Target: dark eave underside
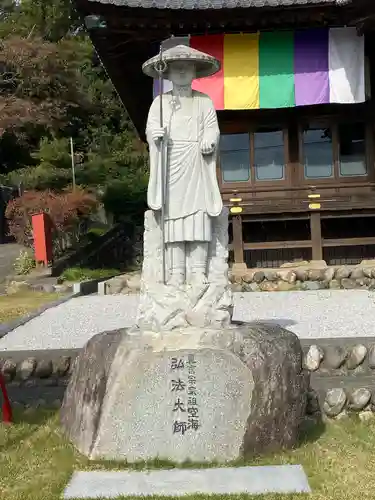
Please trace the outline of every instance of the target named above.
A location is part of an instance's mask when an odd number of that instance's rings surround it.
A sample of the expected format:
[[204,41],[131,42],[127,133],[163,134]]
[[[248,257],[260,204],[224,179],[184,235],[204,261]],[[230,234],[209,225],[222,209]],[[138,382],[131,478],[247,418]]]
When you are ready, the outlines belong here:
[[353,0],[88,0],[95,2],[123,7],[153,9],[170,9],[193,10],[207,10],[243,8],[287,7],[326,5],[343,5],[350,4]]

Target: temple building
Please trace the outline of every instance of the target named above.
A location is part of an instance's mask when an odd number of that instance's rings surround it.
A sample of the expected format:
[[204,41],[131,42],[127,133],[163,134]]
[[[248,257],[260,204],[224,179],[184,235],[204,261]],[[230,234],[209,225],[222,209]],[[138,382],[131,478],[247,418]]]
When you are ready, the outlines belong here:
[[[194,88],[210,95],[217,109],[221,134],[221,141],[217,172],[224,203],[231,208],[230,237],[233,262],[239,267],[277,267],[286,262],[302,260],[325,260],[329,264],[353,264],[375,256],[375,112],[373,100],[375,80],[375,1],[370,0],[75,0],[77,8],[84,19],[94,45],[141,138],[145,140],[144,133],[147,114],[158,85],[142,74],[142,62],[158,53],[161,42],[171,36],[182,37],[193,47],[213,55],[222,62],[221,71],[215,75],[195,82]],[[164,90],[171,89],[166,80]]]

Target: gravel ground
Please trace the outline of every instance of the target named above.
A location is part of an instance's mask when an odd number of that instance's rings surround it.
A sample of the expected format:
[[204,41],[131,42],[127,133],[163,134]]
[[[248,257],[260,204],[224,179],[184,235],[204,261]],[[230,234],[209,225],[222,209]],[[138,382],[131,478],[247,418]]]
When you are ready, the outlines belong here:
[[75,298],[56,307],[47,310],[39,316],[9,333],[0,341],[0,350],[22,350],[65,349],[82,347],[91,337],[100,332],[113,330],[119,328],[133,326],[138,302],[137,296],[112,295],[104,296],[92,295]]
[[[235,304],[234,319],[244,321],[262,321],[276,323],[293,331],[301,338],[364,337],[375,336],[375,294],[361,290],[343,291],[325,291],[316,291],[264,293],[251,293],[235,294]],[[17,328],[0,340],[0,350],[32,350],[80,348],[94,335],[103,331],[132,326],[134,322],[138,300],[137,296],[101,296],[93,295],[73,299],[54,308],[49,309],[24,325]]]
[[248,293],[238,294],[235,303],[234,319],[242,321],[264,321],[278,324],[296,333],[298,337],[306,339],[317,338],[375,337],[375,293],[364,290],[321,290],[319,291],[307,291],[262,293]]

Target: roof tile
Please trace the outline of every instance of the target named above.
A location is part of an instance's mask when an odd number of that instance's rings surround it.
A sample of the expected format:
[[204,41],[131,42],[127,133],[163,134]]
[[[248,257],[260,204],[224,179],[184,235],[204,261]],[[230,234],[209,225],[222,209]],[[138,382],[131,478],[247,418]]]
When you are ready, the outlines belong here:
[[294,6],[319,4],[344,5],[352,2],[352,0],[154,0],[151,2],[148,0],[88,0],[104,4],[110,4],[114,5],[134,8],[141,7],[145,8],[174,9],[194,10],[219,9],[225,8],[276,7],[290,7]]

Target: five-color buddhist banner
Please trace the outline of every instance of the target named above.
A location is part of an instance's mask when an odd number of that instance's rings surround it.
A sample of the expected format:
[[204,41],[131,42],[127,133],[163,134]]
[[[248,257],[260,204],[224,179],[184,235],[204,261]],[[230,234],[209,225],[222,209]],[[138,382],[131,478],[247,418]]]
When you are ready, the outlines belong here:
[[[220,72],[210,77],[193,81],[193,88],[209,95],[212,99],[217,110],[261,109],[278,108],[331,103],[356,103],[365,101],[364,36],[358,36],[355,28],[333,28],[298,31],[265,32],[254,34],[235,34],[196,36],[189,37],[190,46],[214,56],[221,61],[222,66]],[[164,92],[171,90],[171,83],[165,80],[163,88]],[[158,93],[158,82],[154,81],[154,96]]]

